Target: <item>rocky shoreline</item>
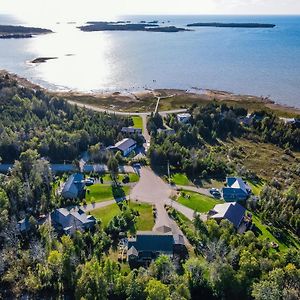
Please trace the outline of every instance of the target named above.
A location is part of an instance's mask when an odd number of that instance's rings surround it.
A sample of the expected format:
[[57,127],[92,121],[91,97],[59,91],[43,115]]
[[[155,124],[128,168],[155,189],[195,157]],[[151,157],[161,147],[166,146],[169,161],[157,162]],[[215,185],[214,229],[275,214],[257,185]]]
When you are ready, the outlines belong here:
[[172,101],[170,104],[172,109],[179,108],[183,108],[189,105],[214,101],[228,103],[232,105],[238,105],[246,107],[250,109],[266,109],[271,110],[282,116],[300,116],[300,108],[292,107],[276,103],[267,97],[260,97],[252,95],[245,95],[235,94],[230,92],[211,89],[199,89],[194,87],[190,90],[172,89],[149,89],[141,91],[132,92],[124,91],[89,93],[70,91],[61,92],[59,91],[51,91],[15,74],[10,73],[5,70],[0,70],[0,77],[8,76],[15,81],[21,86],[32,88],[36,90],[42,90],[47,93],[57,97],[61,97],[73,103],[74,102],[105,109],[111,109],[130,112],[143,112],[147,111],[145,104],[150,103],[150,108],[158,96]]

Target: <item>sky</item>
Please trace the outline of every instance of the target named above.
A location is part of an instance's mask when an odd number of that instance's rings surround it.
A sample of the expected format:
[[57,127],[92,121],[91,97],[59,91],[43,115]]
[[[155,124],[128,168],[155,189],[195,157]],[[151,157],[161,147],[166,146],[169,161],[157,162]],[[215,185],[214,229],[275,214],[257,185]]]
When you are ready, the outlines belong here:
[[105,17],[109,18],[113,16],[139,14],[163,14],[225,14],[246,14],[250,15],[255,14],[300,14],[300,0],[47,0],[0,0],[0,13],[10,14],[27,19],[32,17],[43,20],[54,16],[58,19],[83,18],[89,19],[94,18]]

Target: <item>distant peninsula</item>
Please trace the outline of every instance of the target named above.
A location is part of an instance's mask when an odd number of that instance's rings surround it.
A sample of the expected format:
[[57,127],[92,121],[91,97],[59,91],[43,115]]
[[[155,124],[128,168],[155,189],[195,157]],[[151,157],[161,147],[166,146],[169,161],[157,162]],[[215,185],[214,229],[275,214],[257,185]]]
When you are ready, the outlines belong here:
[[42,28],[32,27],[19,26],[7,25],[0,25],[0,38],[2,39],[21,38],[31,38],[35,35],[51,33],[53,33],[51,30]]
[[219,23],[215,22],[203,23],[199,22],[201,23],[195,23],[187,24],[187,27],[219,27],[238,28],[273,28],[277,25],[273,24],[254,23]]
[[58,59],[58,57],[38,57],[40,58],[36,58],[29,62],[35,64],[40,63],[44,63],[48,61],[49,60]]
[[180,28],[173,26],[162,27],[152,22],[146,23],[132,24],[120,22],[87,22],[87,25],[82,26],[78,27],[80,30],[88,32],[97,31],[136,31],[157,32],[173,32],[188,31],[188,30],[184,28]]

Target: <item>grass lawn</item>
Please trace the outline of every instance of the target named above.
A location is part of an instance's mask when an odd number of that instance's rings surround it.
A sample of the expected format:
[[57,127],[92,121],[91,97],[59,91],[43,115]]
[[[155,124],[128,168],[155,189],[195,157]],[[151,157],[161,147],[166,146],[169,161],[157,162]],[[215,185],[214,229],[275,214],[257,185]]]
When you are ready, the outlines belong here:
[[145,231],[151,231],[154,225],[154,218],[152,210],[152,206],[148,204],[144,203],[142,203],[130,202],[129,206],[134,209],[138,211],[140,215],[139,216],[137,219],[136,225],[136,229],[138,230]]
[[[152,211],[152,206],[148,204],[144,203],[142,203],[130,202],[129,204],[130,208],[131,208],[138,211],[139,215],[136,220],[136,229],[139,230],[148,231],[152,230],[152,229],[154,225],[154,219]],[[101,219],[102,223],[104,227],[107,226],[110,221],[113,217],[121,213],[119,206],[116,204],[111,204],[111,205],[91,211],[91,214],[97,218],[97,219]]]
[[200,186],[204,188],[213,188],[222,189],[224,186],[224,181],[212,179],[207,179],[209,180],[202,180],[201,184]]
[[115,198],[119,198],[123,195],[124,196],[129,194],[130,188],[129,186],[124,186],[120,188],[113,188],[111,185],[107,184],[102,184],[98,183],[100,184],[95,184],[91,186],[89,186],[86,190],[86,201],[87,203],[91,203],[93,199],[96,202],[101,202],[114,199]]
[[258,215],[254,214],[252,214],[252,216],[253,222],[258,229],[259,229],[259,233],[258,238],[263,239],[261,240],[268,239],[278,244],[280,250],[284,250],[292,246],[292,247],[296,247],[298,249],[300,248],[300,244],[294,236],[288,232],[285,232],[285,241],[280,240],[275,237],[271,232],[270,230],[270,226],[263,224]]
[[92,212],[91,210],[91,215],[92,215],[97,219],[101,219],[103,227],[106,227],[113,217],[119,214],[120,214],[120,209],[118,205],[116,204],[111,204],[111,205],[93,210]]
[[143,121],[141,117],[139,116],[132,116],[132,118],[134,125],[133,127],[135,128],[139,128],[143,129]]
[[205,213],[212,209],[216,204],[223,203],[223,201],[212,198],[198,193],[184,190],[183,192],[187,195],[191,196],[190,197],[189,199],[182,196],[181,196],[176,200],[180,203],[198,212]]
[[172,180],[174,184],[178,185],[189,186],[189,185],[193,185],[192,183],[187,177],[184,173],[174,173],[176,174],[172,174],[171,179]]
[[[128,175],[130,180],[129,182],[138,182],[139,180],[139,176],[135,173],[130,173],[126,174],[119,174],[118,177],[118,181],[122,182],[122,181],[126,175]],[[102,177],[105,182],[112,182],[111,175],[108,173],[104,173]]]

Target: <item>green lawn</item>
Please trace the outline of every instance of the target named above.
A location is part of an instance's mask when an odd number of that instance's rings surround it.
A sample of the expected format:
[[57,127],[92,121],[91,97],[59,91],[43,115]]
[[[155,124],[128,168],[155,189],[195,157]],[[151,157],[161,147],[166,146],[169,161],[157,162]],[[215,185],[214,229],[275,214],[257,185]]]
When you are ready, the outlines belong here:
[[[119,182],[123,182],[122,181],[126,175],[130,175],[129,176],[130,181],[128,182],[138,182],[139,180],[139,176],[135,173],[130,173],[126,174],[119,174],[117,179],[118,179]],[[105,182],[112,182],[111,175],[108,173],[104,173],[102,177]]]
[[136,229],[138,230],[145,231],[151,231],[154,225],[154,218],[152,210],[152,206],[148,204],[144,203],[140,203],[130,202],[130,207],[138,211],[140,215],[139,216],[137,219],[136,225]]
[[111,204],[111,205],[101,208],[96,209],[92,211],[91,210],[91,215],[92,215],[97,219],[101,219],[103,227],[106,227],[113,217],[119,214],[120,212],[119,206],[116,204]]
[[268,239],[278,244],[280,250],[284,250],[292,246],[292,247],[296,247],[298,249],[300,248],[300,244],[297,240],[291,233],[287,232],[286,231],[284,235],[286,240],[282,241],[278,239],[271,233],[270,226],[263,224],[258,215],[252,213],[252,218],[253,222],[258,229],[259,229],[259,233],[258,238],[263,239],[261,240]]
[[135,128],[139,128],[143,129],[143,121],[141,117],[139,116],[132,116],[132,118],[134,125],[133,127]]
[[187,195],[191,196],[190,197],[189,199],[180,195],[177,201],[183,205],[184,205],[198,212],[205,213],[212,209],[216,204],[223,203],[223,201],[212,198],[198,193],[184,190],[183,192]]
[[176,174],[172,174],[171,179],[172,180],[174,184],[179,185],[187,186],[192,185],[192,183],[187,177],[184,173],[174,173]]
[[114,199],[115,198],[119,198],[123,195],[124,196],[129,194],[130,188],[129,186],[124,186],[121,188],[115,188],[108,184],[102,184],[98,183],[100,184],[95,184],[91,186],[89,186],[86,190],[86,202],[89,203],[93,200],[96,202],[101,202]]
[[[129,205],[131,208],[138,211],[140,215],[137,217],[136,222],[136,229],[139,230],[148,231],[152,230],[152,229],[154,225],[154,219],[152,211],[152,206],[148,204],[144,203],[140,203],[130,202]],[[120,214],[120,209],[118,205],[116,204],[111,204],[111,205],[91,211],[91,215],[95,216],[97,219],[101,219],[102,223],[104,227],[107,226],[111,219],[115,216],[119,214]]]

